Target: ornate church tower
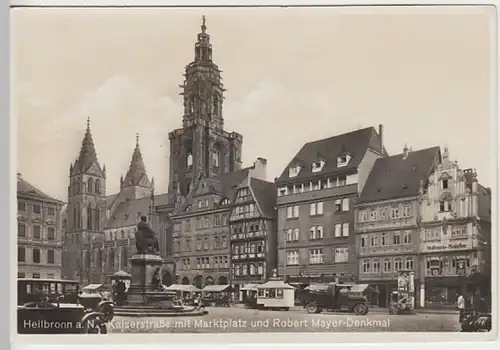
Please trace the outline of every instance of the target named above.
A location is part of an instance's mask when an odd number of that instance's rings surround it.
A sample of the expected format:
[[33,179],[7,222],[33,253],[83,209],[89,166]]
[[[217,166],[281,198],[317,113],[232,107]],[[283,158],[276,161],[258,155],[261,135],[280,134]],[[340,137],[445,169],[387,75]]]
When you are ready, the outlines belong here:
[[206,25],[204,15],[203,17],[201,31],[198,35],[194,53],[194,61],[186,66],[183,85],[180,85],[184,102],[183,128],[172,131],[169,135],[170,145],[170,174],[169,193],[176,193],[181,196],[186,196],[200,176],[210,177],[219,174],[241,169],[242,136],[234,131],[230,133],[223,130],[224,123],[223,116],[223,94],[225,90],[222,83],[221,72],[218,67],[213,61],[213,51]]
[[74,279],[79,277],[81,281],[90,279],[90,257],[88,252],[84,255],[84,251],[93,245],[92,237],[96,233],[102,233],[105,225],[106,217],[106,173],[105,166],[101,167],[98,161],[90,129],[90,119],[88,119],[86,131],[82,143],[80,152],[75,162],[70,165],[69,173],[70,181],[68,188],[67,216],[65,238],[63,249],[63,264],[66,270],[66,278]]
[[70,184],[68,188],[68,212],[67,232],[77,232],[84,231],[88,232],[97,231],[102,231],[105,224],[106,173],[105,166],[102,169],[98,161],[90,129],[90,118],[87,122],[87,128],[82,143],[81,149],[78,157],[74,163],[70,165]]

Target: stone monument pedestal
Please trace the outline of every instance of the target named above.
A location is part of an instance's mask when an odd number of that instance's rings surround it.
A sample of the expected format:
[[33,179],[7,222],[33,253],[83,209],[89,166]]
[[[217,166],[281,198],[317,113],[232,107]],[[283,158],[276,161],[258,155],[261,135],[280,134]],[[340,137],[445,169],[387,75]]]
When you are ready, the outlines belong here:
[[115,315],[120,316],[137,316],[141,317],[148,316],[199,316],[207,313],[206,311],[197,309],[193,307],[187,307],[174,305],[173,300],[176,296],[176,291],[165,291],[163,287],[154,283],[153,282],[157,270],[162,268],[163,260],[160,256],[152,254],[135,254],[129,259],[131,264],[132,270],[131,283],[127,293],[127,298],[125,306],[115,306]]

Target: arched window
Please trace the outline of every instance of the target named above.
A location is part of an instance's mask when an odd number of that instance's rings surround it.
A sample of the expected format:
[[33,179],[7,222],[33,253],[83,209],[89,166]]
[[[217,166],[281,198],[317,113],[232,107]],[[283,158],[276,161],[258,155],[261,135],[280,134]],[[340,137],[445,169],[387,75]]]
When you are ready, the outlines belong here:
[[[128,265],[128,253],[126,248],[124,247],[122,247],[122,257],[121,262],[123,267],[127,267]],[[123,235],[123,230],[122,233]]]
[[220,162],[220,153],[218,149],[214,148],[212,151],[212,167],[215,168],[219,168]]
[[98,208],[96,208],[94,212],[94,224],[93,226],[95,230],[99,230],[100,228],[100,212]]
[[87,270],[90,270],[91,268],[91,260],[90,251],[86,251],[85,260],[85,266]]
[[87,184],[87,191],[91,193],[92,193],[94,188],[93,187],[93,179],[91,178],[89,178]]
[[73,228],[78,228],[78,220],[77,209],[75,206],[73,209]]
[[439,207],[439,211],[442,212],[447,212],[452,211],[452,200],[453,200],[452,196],[449,192],[445,192],[440,196]]
[[109,265],[111,269],[114,269],[115,265],[115,253],[113,248],[110,248],[109,253]]
[[90,205],[90,203],[87,208],[87,228],[88,230],[92,230],[93,228],[92,213],[93,211]]
[[82,224],[81,219],[81,211],[79,203],[77,203],[76,206],[76,218],[75,227],[77,228],[81,228]]
[[189,153],[187,157],[187,165],[189,169],[193,164],[193,157],[191,153]]
[[96,268],[102,268],[102,251],[101,249],[97,249],[96,254]]
[[217,96],[214,96],[213,99],[213,113],[214,115],[218,115],[218,110],[219,102]]
[[99,179],[96,179],[95,184],[95,192],[96,194],[100,194],[101,192],[100,186],[101,184]]

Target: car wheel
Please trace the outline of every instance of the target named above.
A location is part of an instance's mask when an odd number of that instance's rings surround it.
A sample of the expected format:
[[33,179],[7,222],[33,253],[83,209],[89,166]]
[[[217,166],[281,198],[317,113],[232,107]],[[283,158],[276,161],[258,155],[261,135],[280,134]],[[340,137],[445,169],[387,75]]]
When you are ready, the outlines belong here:
[[314,313],[318,313],[319,309],[315,302],[314,302],[310,301],[312,302],[307,303],[306,307],[306,311],[311,314]]
[[84,327],[84,333],[87,334],[107,334],[107,328],[104,322],[98,319],[90,319],[85,322]]
[[356,315],[363,315],[367,314],[368,310],[367,306],[363,304],[356,304],[354,307],[354,311]]
[[99,312],[103,314],[105,319],[108,321],[110,321],[113,319],[114,315],[114,309],[112,305],[108,304],[105,304],[98,308],[97,312]]

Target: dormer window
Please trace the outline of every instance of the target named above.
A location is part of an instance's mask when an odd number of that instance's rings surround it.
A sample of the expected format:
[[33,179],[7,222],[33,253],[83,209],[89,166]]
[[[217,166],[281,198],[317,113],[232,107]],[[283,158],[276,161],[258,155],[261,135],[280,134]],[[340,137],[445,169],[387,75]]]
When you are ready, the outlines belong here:
[[186,206],[186,208],[184,210],[184,212],[190,212],[191,210],[191,205],[190,205]]
[[314,162],[312,165],[312,172],[320,172],[323,168],[325,164],[326,163],[322,160],[320,161]]
[[221,204],[222,206],[227,205],[231,204],[230,203],[229,199],[226,198],[222,200]]
[[350,160],[351,160],[351,156],[347,153],[343,155],[338,157],[337,160],[337,167],[342,167],[347,166]]
[[289,168],[289,177],[296,177],[299,173],[301,169],[302,168],[298,165],[296,165]]

